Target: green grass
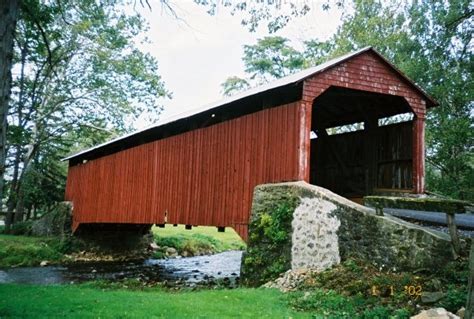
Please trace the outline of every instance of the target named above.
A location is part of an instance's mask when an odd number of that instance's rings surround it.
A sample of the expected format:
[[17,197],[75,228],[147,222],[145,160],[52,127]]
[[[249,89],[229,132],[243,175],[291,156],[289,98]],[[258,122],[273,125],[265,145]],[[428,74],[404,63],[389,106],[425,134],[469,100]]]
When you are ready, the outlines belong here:
[[286,302],[286,296],[276,290],[270,289],[204,290],[173,293],[167,291],[154,289],[142,291],[114,290],[102,290],[85,286],[47,286],[13,285],[0,285],[0,318],[7,318],[172,318],[311,318],[311,314],[293,311]]
[[374,318],[381,319],[408,319],[410,316],[410,312],[408,309],[393,307],[390,305],[383,305],[380,300],[376,303],[361,294],[353,296],[345,296],[332,290],[315,289],[303,292],[295,292],[288,295],[288,301],[292,308],[300,311],[313,312],[313,318],[345,318],[370,319]]
[[[179,253],[186,251],[192,255],[194,255],[201,251],[216,252],[220,252],[230,250],[240,250],[245,248],[245,244],[235,231],[231,228],[227,227],[225,232],[218,232],[216,227],[209,227],[205,226],[193,227],[192,230],[186,230],[183,225],[179,225],[176,227],[167,224],[165,228],[161,228],[155,227],[152,229],[156,243],[162,247],[172,247],[177,249]],[[157,255],[158,257],[164,252],[158,251]]]
[[0,318],[295,318],[307,318],[330,319],[343,318],[366,319],[402,319],[409,318],[409,311],[405,309],[398,309],[379,303],[374,305],[361,296],[344,296],[334,291],[317,289],[306,292],[283,293],[275,289],[252,289],[248,288],[201,290],[193,291],[187,290],[173,291],[160,288],[149,288],[138,285],[131,285],[126,289],[113,283],[99,282],[91,282],[83,285],[45,286],[10,284],[0,285]]
[[153,233],[161,237],[169,237],[179,235],[186,236],[190,236],[197,234],[212,237],[220,241],[226,248],[231,249],[240,249],[245,248],[245,244],[238,234],[230,227],[226,227],[225,232],[218,232],[216,227],[208,226],[202,226],[194,227],[190,230],[185,230],[184,225],[178,225],[176,228],[171,225],[166,225],[166,228],[153,227]]
[[50,238],[34,237],[11,235],[0,235],[0,267],[23,266],[31,266],[38,265],[41,261],[46,260],[50,262],[56,262],[61,261],[64,257],[62,250],[64,248],[59,240]]

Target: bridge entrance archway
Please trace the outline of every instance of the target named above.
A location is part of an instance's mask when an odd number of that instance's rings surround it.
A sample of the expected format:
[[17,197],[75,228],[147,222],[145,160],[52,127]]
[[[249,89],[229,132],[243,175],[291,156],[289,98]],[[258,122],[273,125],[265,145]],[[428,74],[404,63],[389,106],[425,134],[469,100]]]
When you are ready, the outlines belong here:
[[357,202],[361,202],[364,196],[378,192],[388,191],[409,192],[413,189],[412,177],[413,158],[412,154],[413,146],[413,119],[414,115],[407,101],[402,96],[383,94],[337,87],[331,87],[314,100],[312,108],[311,131],[310,176],[310,183],[323,187]]

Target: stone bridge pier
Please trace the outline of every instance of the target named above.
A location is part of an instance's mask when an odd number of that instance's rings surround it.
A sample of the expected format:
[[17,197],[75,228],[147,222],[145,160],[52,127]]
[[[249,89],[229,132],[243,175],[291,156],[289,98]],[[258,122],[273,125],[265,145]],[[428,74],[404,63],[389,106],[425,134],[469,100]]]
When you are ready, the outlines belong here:
[[241,276],[244,283],[252,286],[259,285],[276,278],[282,273],[290,269],[309,269],[324,270],[350,257],[366,260],[383,267],[400,270],[441,267],[454,257],[449,236],[443,233],[412,224],[391,216],[378,216],[373,209],[357,204],[326,189],[303,182],[268,184],[257,186],[254,192],[249,230],[248,248],[243,258]]

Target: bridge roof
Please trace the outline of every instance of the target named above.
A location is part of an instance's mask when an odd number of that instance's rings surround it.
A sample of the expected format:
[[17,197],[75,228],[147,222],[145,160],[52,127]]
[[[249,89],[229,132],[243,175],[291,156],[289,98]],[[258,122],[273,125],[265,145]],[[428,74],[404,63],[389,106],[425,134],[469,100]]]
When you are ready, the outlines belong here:
[[320,73],[356,56],[368,51],[373,52],[392,68],[396,72],[427,100],[428,107],[437,106],[437,102],[406,76],[372,47],[364,47],[364,48],[330,60],[326,62],[265,84],[217,101],[164,119],[151,126],[145,128],[116,138],[88,149],[86,149],[63,159],[63,161],[75,159],[87,158],[97,152],[101,152],[102,149],[123,143],[132,138],[137,139],[140,135],[152,132],[184,119],[189,119],[204,112],[217,110],[235,102],[244,100],[253,96],[280,88],[299,83],[316,74]]

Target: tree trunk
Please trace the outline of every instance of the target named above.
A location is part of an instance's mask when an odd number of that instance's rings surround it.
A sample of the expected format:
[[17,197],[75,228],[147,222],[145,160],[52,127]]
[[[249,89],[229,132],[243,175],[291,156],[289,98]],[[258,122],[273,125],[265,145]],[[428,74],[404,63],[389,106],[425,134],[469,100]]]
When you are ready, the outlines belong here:
[[[16,205],[16,201],[18,196],[18,181],[20,168],[20,164],[22,159],[22,148],[19,142],[15,147],[15,156],[13,164],[13,173],[11,182],[10,189],[9,197],[7,203],[7,213],[5,223],[5,232],[8,233],[10,232],[11,226],[14,221],[14,210]],[[17,111],[16,109],[18,120],[17,118],[18,124],[17,122],[18,127],[23,127],[23,116],[24,90],[26,58],[28,52],[27,41],[22,45],[21,54],[21,65],[20,84],[20,88],[18,104]]]
[[24,221],[24,195],[23,186],[22,188],[20,183],[19,188],[19,189],[16,207],[14,217],[14,223],[16,223]]
[[17,188],[16,201],[14,219],[14,223],[20,222],[24,220],[24,191],[22,186],[22,182],[23,178],[26,174],[29,169],[29,164],[30,162],[28,158],[24,160],[24,169],[22,174],[17,184]]
[[7,212],[5,222],[5,232],[8,234],[14,221],[14,211],[16,204],[18,196],[18,187],[19,167],[21,160],[21,147],[18,145],[16,148],[15,160],[13,164],[13,174],[11,183],[10,187],[10,191],[9,198],[7,204]]
[[[27,153],[25,156],[23,163],[23,170],[18,179],[17,186],[17,196],[16,207],[14,217],[14,222],[20,222],[24,220],[24,191],[23,182],[25,175],[26,177],[31,168],[31,163],[39,146],[40,145],[31,143],[27,147]],[[34,138],[36,138],[36,125],[33,129],[34,134]]]
[[31,207],[28,207],[27,209],[26,220],[28,220],[26,221],[31,220],[32,215],[32,211]]
[[465,317],[463,318],[474,318],[474,241],[471,242],[470,259],[470,271],[468,289],[468,294],[466,308]]
[[6,158],[6,136],[8,108],[11,89],[11,82],[12,78],[11,74],[14,42],[14,34],[19,13],[19,6],[20,0],[2,0],[0,3],[0,210],[3,206],[3,198],[4,178]]

